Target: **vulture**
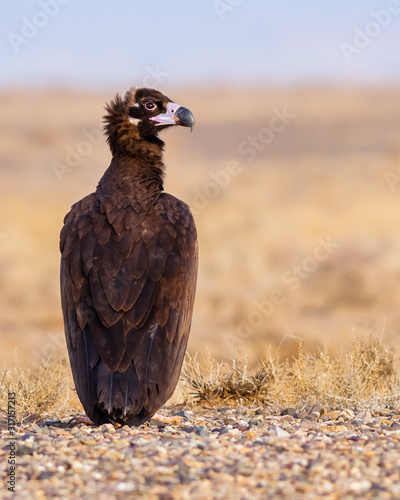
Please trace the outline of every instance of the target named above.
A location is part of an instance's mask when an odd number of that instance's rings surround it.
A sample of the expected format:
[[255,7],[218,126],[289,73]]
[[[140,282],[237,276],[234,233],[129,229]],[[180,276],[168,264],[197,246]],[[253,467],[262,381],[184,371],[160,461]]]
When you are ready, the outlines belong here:
[[112,155],[111,163],[100,180],[95,191],[74,204],[65,218],[60,237],[61,265],[60,275],[62,307],[67,347],[76,390],[87,416],[97,425],[105,423],[139,425],[149,420],[174,392],[181,370],[189,335],[196,287],[198,252],[196,228],[188,205],[163,191],[164,170],[163,155],[164,142],[158,136],[161,130],[176,125],[193,128],[194,116],[190,110],[177,104],[157,90],[146,88],[131,88],[122,98],[119,94],[105,107],[104,130]]

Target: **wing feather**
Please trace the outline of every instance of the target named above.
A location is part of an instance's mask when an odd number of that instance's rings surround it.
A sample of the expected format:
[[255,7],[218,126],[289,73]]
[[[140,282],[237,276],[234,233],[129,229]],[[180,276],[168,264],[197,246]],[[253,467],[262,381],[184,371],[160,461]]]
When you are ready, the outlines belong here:
[[139,297],[146,283],[147,279],[147,274],[143,273],[139,278],[132,276],[129,285],[129,293],[126,301],[122,308],[122,310],[126,313],[133,308]]

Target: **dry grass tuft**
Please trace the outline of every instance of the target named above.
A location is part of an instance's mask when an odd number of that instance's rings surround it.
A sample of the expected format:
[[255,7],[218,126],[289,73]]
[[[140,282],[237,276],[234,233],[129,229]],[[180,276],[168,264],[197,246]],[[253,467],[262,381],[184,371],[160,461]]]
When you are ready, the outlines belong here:
[[252,374],[248,373],[247,359],[232,359],[228,362],[219,362],[209,354],[205,361],[205,366],[203,369],[197,359],[197,355],[191,357],[188,353],[182,371],[183,390],[186,395],[187,399],[211,401],[216,400],[233,400],[241,398],[248,399],[261,399],[266,396],[269,384],[273,377],[273,373],[269,372],[268,367],[261,366]]
[[198,401],[216,402],[220,401],[245,402],[258,402],[280,408],[288,406],[300,407],[311,406],[318,403],[332,409],[343,409],[362,410],[386,407],[394,408],[399,406],[400,396],[400,381],[399,374],[394,367],[394,349],[386,347],[382,337],[372,335],[365,337],[353,337],[353,349],[349,354],[332,359],[325,349],[317,356],[304,352],[300,344],[298,355],[289,360],[282,362],[268,350],[267,355],[255,369],[249,370],[245,359],[219,363],[209,356],[203,369],[196,357],[188,357],[182,372],[183,385],[186,392],[186,398]]
[[[195,357],[187,356],[182,372],[180,388],[187,403],[206,402],[216,404],[267,404],[275,411],[289,406],[299,408],[320,404],[330,409],[372,410],[379,408],[398,409],[400,398],[400,377],[394,366],[394,350],[386,346],[383,337],[371,335],[366,337],[354,337],[352,351],[341,357],[331,358],[326,349],[316,356],[305,352],[300,344],[298,355],[282,362],[269,349],[264,359],[254,368],[250,369],[245,358],[232,359],[226,362],[219,362],[209,354],[203,367]],[[10,391],[16,394],[17,422],[41,420],[50,414],[56,416],[72,410],[81,410],[78,399],[72,388],[73,384],[66,353],[54,351],[38,368],[18,368],[16,361],[14,368],[5,367],[0,376],[0,413],[7,414],[7,396]]]
[[54,413],[78,407],[79,403],[75,394],[71,389],[73,383],[66,354],[54,350],[37,368],[19,368],[16,360],[12,368],[5,365],[0,375],[0,413],[7,414],[7,401],[9,392],[15,393],[16,407],[16,419],[18,424],[26,420],[35,421],[42,419],[50,412]]

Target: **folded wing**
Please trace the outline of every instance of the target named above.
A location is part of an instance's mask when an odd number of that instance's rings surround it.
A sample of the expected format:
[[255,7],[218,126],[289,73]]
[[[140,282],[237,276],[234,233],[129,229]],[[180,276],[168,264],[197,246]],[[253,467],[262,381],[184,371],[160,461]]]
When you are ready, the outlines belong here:
[[197,238],[193,219],[187,205],[172,196],[162,193],[151,210],[136,210],[131,206],[116,206],[96,198],[93,193],[74,205],[65,219],[60,242],[62,256],[61,271],[61,291],[67,343],[75,384],[86,413],[96,423],[115,421],[137,424],[150,418],[172,394],[178,380],[189,334],[197,276]]

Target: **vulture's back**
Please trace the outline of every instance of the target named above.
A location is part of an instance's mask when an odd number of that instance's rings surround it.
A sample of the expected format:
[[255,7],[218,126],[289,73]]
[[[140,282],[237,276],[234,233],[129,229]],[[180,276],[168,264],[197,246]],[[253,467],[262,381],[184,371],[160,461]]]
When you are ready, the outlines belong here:
[[61,236],[61,294],[67,344],[74,380],[79,397],[88,416],[97,424],[112,421],[134,425],[148,420],[173,393],[179,377],[189,335],[196,285],[198,251],[195,225],[188,206],[170,195],[161,192],[155,204],[144,206],[99,197],[96,192],[76,203],[65,218]]

